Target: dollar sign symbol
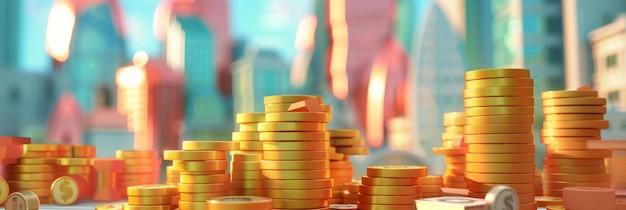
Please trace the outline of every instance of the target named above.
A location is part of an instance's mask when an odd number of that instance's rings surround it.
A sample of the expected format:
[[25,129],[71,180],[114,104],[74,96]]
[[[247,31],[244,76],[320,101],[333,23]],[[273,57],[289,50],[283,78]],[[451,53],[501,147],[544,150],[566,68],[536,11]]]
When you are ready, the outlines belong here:
[[505,206],[504,210],[515,210],[514,207],[514,203],[513,205],[514,199],[512,195],[508,195],[504,200]]
[[62,192],[61,199],[62,199],[67,202],[68,199],[72,197],[74,192],[73,191],[68,185],[71,184],[65,178],[60,185],[59,190],[60,188],[61,194]]

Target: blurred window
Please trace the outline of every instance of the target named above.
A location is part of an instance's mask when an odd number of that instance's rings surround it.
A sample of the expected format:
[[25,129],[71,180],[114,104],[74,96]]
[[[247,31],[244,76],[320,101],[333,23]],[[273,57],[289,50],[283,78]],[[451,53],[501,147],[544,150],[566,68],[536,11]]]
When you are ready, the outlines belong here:
[[618,66],[617,65],[617,56],[616,54],[612,54],[612,55],[607,56],[605,60],[605,62],[606,68],[610,68]]
[[563,25],[562,24],[562,18],[559,16],[548,16],[550,17],[546,17],[545,22],[546,32],[549,34],[561,34],[562,32]]
[[549,47],[547,50],[547,59],[548,63],[553,64],[562,64],[563,60],[563,48],[559,46],[558,47],[552,46],[554,47]]
[[15,104],[19,103],[20,97],[21,99],[21,94],[19,89],[16,87],[14,86],[9,90],[8,95],[8,101],[10,101],[10,103],[14,103]]
[[540,29],[541,27],[541,23],[539,17],[535,15],[524,15],[523,22],[523,29],[525,34],[538,34],[542,31]]
[[561,2],[561,0],[544,0],[545,3],[552,4],[558,4],[556,3],[560,4]]

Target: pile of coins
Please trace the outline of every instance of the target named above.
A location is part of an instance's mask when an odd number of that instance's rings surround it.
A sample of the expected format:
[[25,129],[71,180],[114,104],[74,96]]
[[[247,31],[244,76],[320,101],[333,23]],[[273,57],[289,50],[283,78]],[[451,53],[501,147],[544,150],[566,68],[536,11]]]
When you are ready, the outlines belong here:
[[418,179],[418,183],[420,186],[422,194],[421,198],[425,198],[438,197],[443,196],[443,192],[441,188],[444,184],[443,177],[438,175],[429,175],[425,177],[419,177]]
[[517,192],[520,210],[537,208],[534,198],[535,164],[534,165],[535,147],[533,135],[534,113],[533,81],[530,77],[530,71],[526,69],[488,69],[465,72],[465,88],[463,92],[465,112],[465,130],[464,141],[467,145],[466,163],[465,167],[466,171],[465,175],[470,197],[484,198],[487,192],[496,185],[509,185]]
[[426,167],[418,166],[371,166],[367,168],[367,176],[362,177],[362,183],[359,187],[358,204],[358,209],[380,209],[415,210],[415,200],[421,198],[422,192],[419,183],[419,178],[428,176],[428,171]]
[[237,196],[265,196],[265,191],[264,183],[261,171],[261,154],[233,154],[232,157],[231,174],[232,178],[231,185],[231,190],[230,195]]
[[[96,157],[96,150],[95,146],[87,145],[72,145],[71,152],[72,154],[70,158],[57,158],[56,163],[59,169],[60,177],[55,180],[54,183],[59,183],[60,185],[59,191],[52,190],[52,196],[55,203],[63,205],[70,205],[82,198],[90,198],[93,193],[93,189],[90,183],[92,182],[92,173],[91,160],[89,159]],[[67,187],[62,187],[69,185],[63,183],[70,183],[72,193],[68,193]],[[68,199],[68,195],[72,195],[70,199]],[[53,188],[56,186],[53,183]]]
[[71,205],[82,199],[88,199],[92,197],[92,192],[89,184],[87,180],[83,176],[77,175],[70,175],[66,176],[62,176],[54,181],[51,187],[52,197],[55,203],[62,205]]
[[167,185],[154,184],[150,185],[144,185],[132,186],[128,187],[127,191],[128,197],[128,203],[123,205],[123,209],[174,209],[172,203],[172,197],[178,194],[177,187],[174,185]]
[[261,163],[262,174],[265,179],[266,196],[273,198],[273,208],[304,209],[327,208],[332,194],[333,181],[330,177],[329,160],[330,136],[327,130],[327,124],[332,119],[329,112],[304,112],[300,109],[296,109],[292,112],[285,112],[293,104],[309,99],[315,99],[308,101],[319,104],[323,103],[320,96],[294,95],[283,95],[281,96],[268,96],[263,99],[266,109],[265,122],[259,123],[260,139],[263,144],[263,159]]
[[127,186],[155,184],[159,182],[161,160],[156,151],[146,151],[124,150],[118,150],[116,153],[116,158],[124,160],[124,165],[119,175],[118,183],[118,190],[123,197],[126,197]]
[[544,160],[543,177],[545,181],[544,195],[561,197],[563,193],[562,189],[566,187],[610,187],[611,176],[606,172],[605,159],[612,157],[612,151],[607,149],[587,149],[587,140],[601,140],[601,129],[609,128],[609,122],[603,119],[606,112],[606,99],[598,97],[597,91],[589,90],[564,90],[543,92],[541,96],[545,119],[541,133],[542,143],[546,144],[546,155]]
[[369,153],[369,151],[365,145],[365,140],[360,137],[360,131],[354,130],[340,129],[342,130],[330,130],[330,142],[331,146],[330,153],[330,165],[331,177],[334,183],[333,194],[330,204],[342,203],[343,197],[344,197],[343,192],[344,184],[352,182],[353,169],[350,160],[350,155],[364,155]]
[[337,129],[339,130],[330,130],[330,136],[331,146],[336,147],[336,152],[346,155],[365,155],[369,154],[369,148],[365,144],[365,140],[360,137],[360,132],[357,130]]
[[359,187],[361,183],[361,180],[354,180],[346,184],[345,182],[343,185],[343,189],[342,194],[343,192],[342,203],[345,204],[356,204],[358,203],[358,199]]
[[219,197],[211,199],[206,201],[207,203],[207,210],[242,210],[246,209],[265,210],[272,210],[272,199],[270,198],[255,196],[226,196],[224,197]]
[[166,180],[165,184],[172,185],[177,185],[180,181],[180,172],[174,170],[173,166],[167,166],[166,169]]
[[445,187],[454,188],[460,188],[464,189],[467,187],[464,179],[465,167],[465,158],[466,148],[462,147],[461,143],[463,138],[465,122],[465,116],[464,112],[449,112],[444,114],[444,123],[445,131],[442,135],[442,148],[433,148],[433,154],[440,154],[444,155],[444,160],[446,164],[446,169],[443,178]]
[[239,143],[239,151],[233,152],[233,154],[262,154],[263,148],[262,144],[259,140],[258,124],[265,121],[265,113],[240,113],[236,115],[236,122],[239,126],[239,132],[232,132],[232,140]]
[[178,185],[178,191],[180,195],[179,206],[180,210],[186,210],[207,209],[206,200],[216,197],[228,196],[230,189],[230,176],[224,172],[228,168],[228,163],[226,159],[226,151],[239,149],[239,145],[232,142],[208,141],[183,141],[183,150],[164,150],[164,160],[173,160],[173,169],[180,172],[180,182]]

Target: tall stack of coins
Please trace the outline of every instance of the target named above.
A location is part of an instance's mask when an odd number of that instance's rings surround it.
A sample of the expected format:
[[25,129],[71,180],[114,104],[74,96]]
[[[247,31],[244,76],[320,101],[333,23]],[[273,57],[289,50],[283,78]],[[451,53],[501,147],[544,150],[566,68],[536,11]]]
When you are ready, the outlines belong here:
[[467,145],[465,176],[471,197],[484,198],[487,192],[495,185],[509,185],[515,190],[519,198],[519,210],[536,209],[536,203],[534,199],[535,147],[533,135],[534,113],[533,81],[530,77],[530,71],[526,69],[488,69],[465,72],[465,88],[463,92],[466,120],[464,141]]
[[346,183],[343,184],[343,192],[342,203],[345,204],[356,204],[358,203],[358,199],[359,187],[361,183],[361,180],[353,180],[352,182]]
[[231,142],[194,141],[188,144],[186,140],[183,144],[183,150],[164,150],[164,160],[172,160],[174,169],[180,172],[180,182],[178,185],[178,191],[180,195],[180,199],[178,204],[180,210],[184,210],[207,209],[206,200],[216,197],[225,196],[229,195],[230,187],[230,176],[224,172],[228,168],[228,163],[226,159],[226,151],[237,149],[238,145]]
[[166,169],[166,184],[171,185],[177,185],[180,181],[180,172],[174,170],[173,166],[167,166]]
[[71,157],[71,145],[51,144],[25,144],[23,147],[23,154],[16,164],[12,164],[7,167],[8,175],[8,182],[11,192],[31,191],[37,195],[42,204],[50,204],[54,202],[51,196],[50,186],[55,179],[60,175],[58,167],[56,164],[57,158]]
[[331,145],[336,148],[336,152],[347,155],[365,155],[369,154],[369,148],[365,144],[364,139],[360,137],[360,133],[358,130],[339,129],[335,130],[330,130]]
[[118,150],[116,153],[116,158],[124,160],[124,165],[121,172],[120,172],[117,184],[118,186],[118,190],[123,197],[126,197],[127,186],[155,184],[158,183],[159,177],[155,171],[160,171],[161,160],[158,155],[157,151],[146,151],[124,150]]
[[264,182],[262,178],[261,168],[260,163],[262,154],[232,154],[231,175],[231,191],[230,195],[235,196],[264,196],[265,194]]
[[178,195],[177,187],[174,185],[170,185],[153,184],[149,185],[144,185],[130,186],[127,191],[128,195],[128,203],[124,205],[123,209],[172,209],[172,197]]
[[606,112],[606,99],[598,97],[597,91],[589,90],[544,91],[541,96],[545,119],[541,133],[542,142],[546,145],[546,156],[544,160],[543,177],[545,181],[544,195],[562,197],[563,187],[610,187],[610,174],[606,173],[605,158],[612,157],[612,151],[607,149],[587,149],[587,140],[601,140],[601,129],[609,128],[609,122],[603,119]]
[[362,183],[359,187],[358,202],[358,208],[367,210],[374,209],[415,210],[415,200],[421,198],[422,191],[418,184],[420,177],[426,177],[428,174],[427,168],[422,166],[371,166],[367,168],[367,176],[362,177]]
[[443,178],[445,187],[454,188],[460,188],[464,189],[467,187],[464,179],[465,167],[465,158],[466,148],[462,147],[461,142],[463,138],[465,122],[465,116],[464,112],[448,112],[443,115],[445,131],[442,135],[442,148],[433,148],[433,154],[440,154],[444,155],[444,160],[446,164],[446,169]]
[[281,112],[268,112],[265,116],[265,122],[259,124],[260,139],[263,143],[263,159],[261,163],[262,172],[265,179],[266,196],[274,199],[273,208],[280,209],[304,209],[327,208],[332,194],[333,182],[330,178],[329,159],[329,134],[327,130],[327,124],[331,118],[330,112],[286,112],[291,104],[308,99],[314,99],[321,104],[323,99],[317,96],[297,95],[285,95],[281,96],[268,96],[264,98],[267,113],[269,107],[279,107],[275,110],[285,110]]
[[427,176],[418,178],[418,183],[420,186],[422,194],[422,198],[439,197],[443,196],[443,192],[441,188],[444,184],[443,177],[438,175],[429,175]]
[[[344,183],[348,183],[352,182],[352,175],[353,171],[351,162],[349,160],[348,156],[343,154],[337,153],[335,147],[331,146],[329,150],[330,156],[330,175],[334,185],[333,190],[333,194],[329,202],[332,206],[332,204],[342,203],[344,192],[343,194]],[[331,144],[332,146],[332,139]]]
[[0,177],[6,178],[6,170],[5,166],[8,164],[15,164],[19,158],[23,155],[23,145],[32,143],[30,138],[22,137],[4,136],[0,136]]
[[543,194],[543,180],[541,175],[541,171],[538,169],[536,169],[535,172],[535,186],[534,188],[535,196],[542,196]]
[[232,132],[232,140],[239,143],[239,150],[232,154],[262,154],[263,148],[262,144],[259,140],[258,124],[265,121],[265,113],[240,113],[236,115],[236,123],[239,124],[239,132]]

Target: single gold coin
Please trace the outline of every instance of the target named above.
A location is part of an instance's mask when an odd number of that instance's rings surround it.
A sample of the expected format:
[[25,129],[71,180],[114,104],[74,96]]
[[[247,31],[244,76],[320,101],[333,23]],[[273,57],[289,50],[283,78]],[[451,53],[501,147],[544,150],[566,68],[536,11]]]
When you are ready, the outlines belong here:
[[445,132],[448,133],[464,133],[465,129],[464,126],[446,126],[445,128]]
[[40,208],[40,201],[37,195],[32,191],[26,191],[22,192],[14,192],[10,194],[9,195],[4,204],[4,207],[9,210],[39,210]]
[[234,180],[231,182],[231,186],[232,188],[241,189],[260,189],[264,188],[264,185],[263,180]]
[[268,210],[272,209],[273,199],[271,198],[255,196],[226,196],[222,197],[218,197],[210,199],[206,201],[207,205],[207,209],[217,209],[240,210],[248,210],[253,209],[264,210]]
[[298,199],[273,199],[273,207],[277,209],[324,209],[324,208],[329,206],[329,202],[328,199],[310,199],[306,200]]
[[531,153],[535,152],[535,144],[469,144],[467,148],[469,153],[478,154],[510,154]]
[[587,159],[579,158],[544,158],[544,165],[549,166],[598,166],[606,164],[604,158],[585,158]]
[[593,137],[600,136],[600,130],[598,129],[553,129],[550,128],[546,129],[541,129],[540,131],[540,135],[543,136],[548,136],[557,137],[555,136],[564,137]]
[[508,69],[486,69],[474,70],[465,72],[465,81],[485,79],[498,78],[530,78],[530,70],[526,69],[518,69],[510,68]]
[[172,202],[171,196],[128,196],[128,204],[131,205],[171,205],[171,200]]
[[26,158],[22,157],[17,159],[17,164],[33,165],[44,164],[57,164],[57,158]]
[[283,131],[305,131],[322,132],[327,130],[327,123],[300,122],[265,122],[263,123],[259,123],[258,130],[262,132]]
[[[127,203],[124,203],[122,209],[125,210],[169,210],[171,209],[171,205],[131,205]],[[188,209],[192,209],[194,208],[190,208]],[[203,201],[202,203],[204,203]]]
[[[49,188],[53,182],[49,181],[19,181],[9,180],[8,183],[9,189],[36,189]],[[1,186],[1,182],[0,180],[0,184]]]
[[215,151],[216,150],[223,151],[238,150],[239,148],[239,144],[238,142],[226,141],[183,141],[182,145],[182,149],[185,150],[195,151],[200,150],[211,150]]
[[414,178],[388,178],[376,177],[362,176],[361,180],[364,185],[377,186],[407,186],[418,185],[418,179]]
[[523,87],[485,87],[486,88],[463,89],[463,98],[466,99],[472,98],[491,97],[534,97],[533,88]]
[[24,144],[23,147],[24,152],[35,151],[43,152],[56,151],[70,151],[71,147],[72,146],[67,145],[55,144]]
[[[502,184],[490,183],[481,183],[468,180],[467,183],[467,189],[468,189],[473,192],[480,193],[488,193],[492,188]],[[535,191],[535,187],[534,183],[528,183],[516,184],[508,183],[506,184],[509,188],[510,187],[516,191],[518,193],[531,193]]]
[[545,99],[564,98],[579,98],[594,97],[598,97],[598,95],[597,91],[589,90],[562,90],[560,91],[551,91],[543,92],[541,95],[541,99]]
[[342,161],[330,161],[330,169],[352,169],[352,163],[350,161],[346,161],[340,160]]
[[439,175],[430,175],[423,177],[419,177],[418,180],[419,185],[443,185],[443,177]]
[[312,142],[271,142],[263,141],[263,150],[266,151],[327,151],[330,147],[330,142],[326,141]]
[[206,200],[205,201],[197,202],[183,201],[179,201],[179,209],[183,209],[197,210],[195,209],[202,210],[207,209],[207,205]]
[[467,161],[466,160],[465,154],[461,155],[448,155],[444,156],[444,162],[447,164],[459,164],[457,163],[463,164]]
[[233,162],[250,161],[254,161],[258,162],[261,161],[262,157],[262,154],[233,154],[232,156],[232,160]]
[[496,124],[489,125],[465,125],[465,134],[527,134],[532,133],[533,129],[533,125],[531,124],[524,125],[514,124],[504,124],[500,125]]
[[15,173],[17,174],[8,174],[8,179],[11,180],[30,181],[49,181],[54,180],[55,176],[55,174],[51,173],[27,173],[29,174],[23,173],[19,174]]
[[534,107],[530,106],[516,106],[506,107],[502,107],[480,107],[466,108],[466,116],[469,117],[481,116],[502,115],[512,116],[523,115],[534,115]]
[[330,165],[329,160],[316,160],[294,161],[281,161],[265,160],[260,161],[260,169],[265,170],[317,170],[328,169]]
[[256,141],[260,140],[260,132],[233,132],[232,135],[232,140],[235,141]]
[[332,138],[334,139],[330,139],[330,142],[331,146],[337,147],[350,146],[364,146],[365,144],[365,140],[361,138]]
[[335,129],[333,130],[329,130],[330,132],[330,138],[355,138],[360,136],[360,132],[359,130],[341,129]]
[[377,195],[365,195],[363,194],[358,196],[358,202],[368,204],[388,204],[403,205],[414,204],[415,200],[421,198],[417,195],[395,195],[391,196]]
[[230,195],[233,196],[266,196],[264,189],[231,189],[230,191]]
[[371,166],[367,167],[367,176],[372,177],[377,177],[400,178],[412,178],[423,177],[428,175],[428,171],[427,167],[423,166],[398,165],[395,166]]
[[146,151],[128,150],[117,150],[116,153],[116,158],[123,159],[143,158],[156,158],[158,157],[158,153],[155,151],[149,150],[151,151]]
[[87,193],[89,185],[86,180],[79,176],[62,176],[57,179],[52,183],[51,190],[52,197],[55,203],[62,205],[71,205],[77,202],[79,199],[87,197]]
[[327,170],[263,170],[262,172],[263,176],[269,179],[287,180],[298,179],[323,179],[330,178],[330,170],[326,169]]
[[610,174],[606,173],[594,174],[576,174],[554,173],[549,173],[543,172],[542,177],[547,180],[553,181],[568,182],[610,182],[611,178]]
[[543,126],[545,128],[565,129],[574,128],[586,128],[605,129],[609,128],[609,122],[605,120],[586,120],[584,121],[544,121]]
[[589,149],[587,146],[587,142],[569,142],[561,141],[559,142],[552,142],[548,144],[546,144],[546,149],[549,150],[584,150]]
[[465,113],[463,112],[447,112],[443,114],[444,122],[444,126],[460,126],[465,125]]
[[236,122],[237,124],[248,123],[255,123],[264,122],[265,120],[265,113],[261,112],[262,113],[240,113],[236,114]]
[[260,135],[260,140],[263,141],[328,141],[330,138],[330,132],[261,132]]
[[300,101],[308,99],[313,99],[317,100],[320,104],[324,102],[323,101],[322,97],[313,95],[278,95],[274,96],[265,96],[264,99],[264,105],[271,104],[290,103],[294,103]]
[[393,196],[410,195],[414,195],[418,194],[422,191],[421,190],[419,185],[407,186],[378,186],[360,185],[359,188],[359,193],[365,195],[389,195]]
[[442,193],[443,195],[443,191],[440,189],[442,188],[444,184],[443,183],[439,185],[420,185],[422,194],[425,193]]
[[329,113],[319,112],[284,112],[282,113],[267,113],[265,119],[266,117],[266,122],[314,122],[327,123],[331,121],[331,116]]
[[566,144],[573,143],[578,143],[585,144],[588,142],[586,141],[595,140],[600,140],[601,138],[600,136],[588,137],[558,137],[560,136],[554,137],[546,136],[542,136],[541,138],[541,142],[545,144],[563,144],[568,143]]
[[207,193],[224,192],[229,191],[231,187],[231,183],[222,183],[200,184],[196,184],[198,183],[191,184],[183,183],[179,183],[178,186],[178,192],[193,193]]
[[604,118],[604,114],[544,114],[545,121],[574,121],[593,120],[603,120]]
[[534,142],[533,134],[475,134],[471,135],[464,135],[464,139],[465,143],[470,144],[533,144]]
[[262,151],[263,149],[263,143],[260,141],[240,141],[239,144],[240,150],[245,151]]
[[513,163],[509,164],[499,163],[466,163],[465,171],[475,173],[530,173],[535,172],[535,163]]
[[612,150],[546,150],[546,157],[553,158],[610,158],[612,155]]
[[352,147],[336,147],[336,152],[339,153],[346,155],[365,155],[369,154],[369,148],[366,146],[354,146]]
[[175,170],[182,171],[211,171],[226,170],[228,166],[228,162],[225,160],[217,160],[195,161],[183,161],[175,160],[172,162],[172,166],[173,164]]
[[263,151],[263,159],[266,160],[280,160],[284,161],[291,160],[325,160],[329,158],[329,152],[327,151]]
[[89,165],[91,159],[89,158],[57,158],[57,163],[58,165],[67,166],[80,166]]
[[493,116],[487,116],[467,117],[465,120],[468,126],[469,125],[474,125],[495,124],[533,124],[535,120],[533,115],[510,115],[512,116],[504,115],[497,115]]
[[193,151],[173,150],[165,150],[163,159],[166,160],[219,160],[226,159],[226,155],[225,151]]
[[448,155],[462,155],[467,153],[467,149],[464,147],[453,147],[451,148],[432,148],[432,150],[433,154]]
[[325,179],[301,180],[284,180],[266,179],[264,180],[265,188],[270,189],[301,190],[314,189],[333,188],[333,179],[327,178]]
[[231,174],[232,180],[237,180],[244,179],[248,180],[255,179],[264,179],[263,174],[260,172],[262,171],[231,171]]
[[239,124],[239,131],[242,132],[255,132],[259,131],[258,126],[261,123],[241,123],[243,124]]
[[579,98],[581,97],[577,98],[563,98],[547,99],[543,99],[542,101],[542,105],[545,106],[580,106],[584,105],[601,106],[605,106],[606,104],[606,99],[604,98],[592,97],[585,97]]
[[598,174],[607,173],[607,168],[603,165],[600,165],[596,166],[545,166],[543,167],[543,171],[547,173],[555,173],[576,174]]
[[337,169],[335,170],[330,170],[331,177],[335,178],[344,177],[349,177],[351,178],[353,174],[353,170],[351,169],[347,169],[339,170],[341,169]]
[[534,163],[535,159],[535,153],[506,154],[479,154],[468,153],[466,156],[466,162],[483,163]]
[[497,78],[493,79],[485,79],[466,81],[465,84],[465,89],[481,88],[490,87],[533,87],[533,80],[529,78]]
[[96,210],[123,210],[123,204],[125,203],[117,203],[115,204],[102,204],[95,207]]
[[477,173],[465,172],[465,178],[472,181],[482,183],[498,183],[502,184],[515,183],[534,183],[534,173],[514,173],[506,174],[502,173],[498,174],[488,173]]
[[51,165],[21,165],[13,164],[7,166],[8,171],[12,173],[42,173],[51,172],[55,171],[55,168]]
[[165,196],[177,194],[178,190],[177,186],[173,185],[153,184],[150,185],[147,185],[129,186],[127,190],[127,194],[130,196]]
[[8,196],[10,191],[9,186],[6,180],[0,177],[0,203],[6,202],[5,201]]
[[547,180],[547,178],[544,184],[545,184],[545,189],[562,189],[568,187],[591,187],[610,188],[611,186],[611,182],[591,182],[571,181],[561,181]]
[[328,188],[324,189],[319,189],[297,190],[293,190],[271,189],[266,189],[265,191],[267,196],[278,199],[328,199],[332,197],[332,189]]
[[566,210],[563,205],[548,205],[546,206],[545,206],[547,210]]
[[229,192],[219,192],[215,193],[179,193],[180,197],[179,201],[198,202],[205,202],[210,199],[218,197],[229,196]]
[[606,113],[606,107],[604,106],[555,106],[545,107],[545,105],[542,109],[544,114],[602,114]]

